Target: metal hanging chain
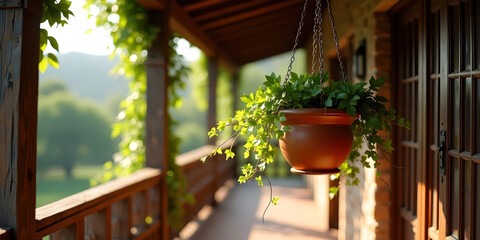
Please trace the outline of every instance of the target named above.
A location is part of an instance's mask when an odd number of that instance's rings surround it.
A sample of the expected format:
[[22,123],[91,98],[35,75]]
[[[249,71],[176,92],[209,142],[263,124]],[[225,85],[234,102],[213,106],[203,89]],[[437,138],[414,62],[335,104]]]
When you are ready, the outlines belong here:
[[320,27],[321,30],[321,26],[319,26],[318,21],[319,23],[318,17],[319,19],[319,0],[316,0],[316,5],[314,22],[313,33],[312,50],[313,48],[312,54],[311,73],[311,75],[314,75],[317,63],[316,54],[317,50],[318,32]]
[[[324,85],[323,81],[324,65],[323,45],[323,27],[322,29],[323,20],[322,3],[321,5],[322,0],[317,0],[318,6],[319,4],[319,9],[320,13],[319,14],[319,23],[318,23],[320,27],[319,32],[319,37],[318,41],[319,49],[319,66],[320,80],[321,88],[323,89],[323,85]],[[322,92],[323,95],[323,90]]]
[[295,39],[295,42],[292,51],[292,56],[290,60],[290,63],[288,67],[284,82],[282,86],[283,86],[286,84],[290,77],[290,75],[292,68],[293,63],[295,60],[295,55],[297,46],[299,41],[299,37],[301,34],[302,29],[304,24],[304,20],[306,13],[306,11],[308,0],[305,0],[305,2],[303,8],[303,9],[300,20],[299,25]]
[[343,77],[343,81],[346,82],[347,80],[346,74],[342,59],[339,43],[338,37],[334,21],[332,11],[330,4],[330,0],[326,0],[329,14],[329,17],[331,22],[334,40],[336,47],[337,55],[342,73]]

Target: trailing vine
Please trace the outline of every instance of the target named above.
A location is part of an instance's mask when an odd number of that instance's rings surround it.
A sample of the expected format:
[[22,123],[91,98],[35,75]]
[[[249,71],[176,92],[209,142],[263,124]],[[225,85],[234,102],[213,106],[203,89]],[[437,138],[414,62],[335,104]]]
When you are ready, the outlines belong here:
[[[50,27],[57,26],[64,26],[69,18],[69,16],[73,16],[73,13],[69,9],[72,1],[64,0],[43,0],[43,14],[41,19],[41,23],[48,22]],[[39,62],[39,70],[43,73],[47,68],[49,64],[57,69],[59,66],[58,59],[55,54],[52,53],[44,54],[44,52],[48,45],[49,45],[59,53],[59,46],[57,40],[52,36],[50,36],[47,30],[43,28],[40,28],[40,39]]]
[[[92,179],[91,184],[95,185],[112,179],[116,177],[127,175],[145,166],[145,145],[146,87],[146,73],[144,63],[147,57],[147,51],[161,29],[148,22],[146,10],[135,1],[127,0],[108,1],[104,0],[87,0],[84,8],[91,13],[97,12],[96,19],[96,25],[109,31],[115,46],[114,54],[120,55],[120,62],[114,71],[118,74],[123,74],[132,79],[129,85],[131,94],[120,103],[120,112],[118,116],[118,122],[114,124],[113,137],[121,136],[120,151],[114,155],[114,160],[105,164],[105,173],[96,179]],[[193,202],[193,197],[186,193],[187,182],[175,161],[175,157],[179,151],[180,139],[173,135],[172,128],[175,123],[169,115],[169,149],[168,170],[166,174],[168,187],[168,220],[170,227],[179,228],[181,224],[181,219],[184,211],[182,207],[183,202]],[[189,70],[184,64],[183,57],[175,52],[176,38],[172,36],[170,43],[170,55],[168,97],[168,106],[178,106],[181,99],[176,93],[179,88],[183,88]]]

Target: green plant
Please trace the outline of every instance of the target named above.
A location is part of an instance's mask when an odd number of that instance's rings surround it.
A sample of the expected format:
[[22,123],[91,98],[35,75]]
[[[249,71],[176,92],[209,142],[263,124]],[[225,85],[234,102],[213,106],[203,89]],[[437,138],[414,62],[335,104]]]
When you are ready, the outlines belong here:
[[[385,82],[385,78],[377,78],[371,77],[368,83],[353,83],[343,81],[333,82],[328,86],[323,86],[328,80],[327,73],[312,76],[308,74],[298,75],[292,72],[289,80],[282,84],[281,77],[272,73],[255,93],[246,94],[240,99],[247,104],[244,109],[238,110],[233,118],[218,122],[217,126],[212,128],[208,133],[209,137],[217,136],[219,132],[224,131],[226,127],[232,126],[235,132],[230,138],[236,139],[241,135],[245,136],[247,140],[243,147],[245,148],[244,157],[246,158],[254,153],[256,161],[242,166],[242,174],[238,180],[242,184],[255,178],[259,186],[263,186],[261,174],[272,161],[277,152],[270,142],[275,139],[279,139],[290,130],[289,126],[280,127],[280,122],[285,121],[287,117],[279,110],[286,109],[313,108],[330,108],[343,109],[352,117],[358,114],[359,116],[352,125],[354,140],[352,148],[347,161],[341,166],[342,172],[347,176],[346,185],[358,185],[359,181],[356,175],[359,171],[357,162],[361,163],[361,167],[378,167],[376,146],[380,146],[388,152],[393,150],[390,140],[385,140],[379,134],[379,130],[388,132],[392,129],[391,122],[409,129],[409,123],[399,116],[394,109],[387,109],[385,105],[388,99],[376,94]],[[203,157],[201,161],[206,161],[208,157],[222,153],[221,144],[208,155]],[[229,149],[225,150],[226,158],[232,158],[236,155]],[[271,202],[275,205],[278,199],[272,197]],[[366,143],[366,148],[362,151],[362,143]],[[335,193],[335,189],[331,189],[332,193]]]
[[[51,28],[56,25],[64,26],[69,18],[69,16],[73,16],[73,13],[69,9],[72,1],[64,0],[43,0],[43,14],[41,19],[41,23],[48,22]],[[59,50],[59,46],[57,40],[52,36],[50,36],[47,30],[41,27],[40,32],[40,39],[39,62],[39,70],[43,73],[47,68],[49,63],[52,67],[59,68],[57,56],[53,53],[43,54],[48,44],[54,49],[58,52]]]

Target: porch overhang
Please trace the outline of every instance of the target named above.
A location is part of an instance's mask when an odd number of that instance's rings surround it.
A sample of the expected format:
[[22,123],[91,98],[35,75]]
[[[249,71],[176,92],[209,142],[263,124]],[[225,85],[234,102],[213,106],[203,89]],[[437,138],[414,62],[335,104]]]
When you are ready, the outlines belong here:
[[[232,72],[236,71],[239,66],[291,50],[294,43],[294,38],[298,28],[298,24],[305,0],[287,0],[283,1],[271,0],[254,0],[242,1],[220,0],[179,0],[175,1],[163,0],[136,0],[145,8],[153,10],[169,9],[170,17],[170,28],[199,48],[210,58],[217,58],[220,64]],[[299,42],[299,47],[304,46],[307,41],[312,28],[313,18],[312,11],[307,11],[305,23]],[[308,8],[312,9],[314,1],[310,1]]]

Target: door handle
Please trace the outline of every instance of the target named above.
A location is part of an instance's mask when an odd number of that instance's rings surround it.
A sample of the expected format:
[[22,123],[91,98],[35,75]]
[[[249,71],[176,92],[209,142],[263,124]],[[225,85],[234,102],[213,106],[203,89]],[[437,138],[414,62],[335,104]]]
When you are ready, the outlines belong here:
[[438,154],[439,158],[439,167],[441,179],[441,182],[443,182],[443,176],[447,175],[446,174],[446,163],[445,159],[446,159],[445,155],[446,147],[446,130],[441,130],[439,136]]

